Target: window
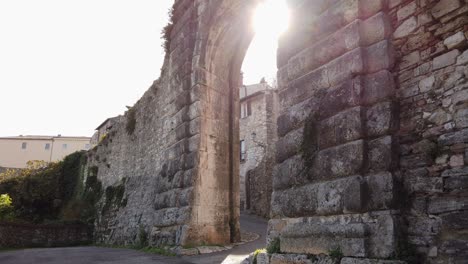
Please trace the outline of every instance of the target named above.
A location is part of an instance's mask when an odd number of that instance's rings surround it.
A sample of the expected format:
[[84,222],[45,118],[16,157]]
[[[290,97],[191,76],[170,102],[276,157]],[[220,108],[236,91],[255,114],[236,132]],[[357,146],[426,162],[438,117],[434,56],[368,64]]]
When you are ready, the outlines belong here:
[[45,150],[49,150],[50,148],[50,143],[46,143],[45,146]]
[[242,162],[246,160],[246,151],[245,142],[246,141],[242,140],[240,142],[240,161]]
[[66,145],[68,144],[63,144],[62,147],[62,149],[66,150],[68,146]]
[[85,150],[89,150],[90,148],[90,144],[85,144]]
[[252,114],[251,103],[250,101],[246,101],[248,102],[241,103],[241,118],[245,118],[251,115]]
[[22,149],[26,149],[27,148],[27,144],[28,143],[24,142],[22,144]]

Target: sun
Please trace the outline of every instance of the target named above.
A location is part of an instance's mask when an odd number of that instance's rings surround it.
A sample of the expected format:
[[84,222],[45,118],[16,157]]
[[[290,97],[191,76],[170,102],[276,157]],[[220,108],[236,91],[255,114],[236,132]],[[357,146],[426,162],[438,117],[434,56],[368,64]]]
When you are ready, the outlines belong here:
[[256,9],[252,21],[252,26],[255,32],[255,35],[250,45],[241,70],[244,74],[244,84],[251,84],[258,83],[263,77],[271,84],[275,83],[277,69],[276,64],[276,54],[278,46],[278,38],[288,29],[289,21],[289,11],[285,0],[264,0]]
[[289,22],[289,11],[285,0],[266,0],[257,7],[254,15],[253,22],[254,29],[257,34],[263,34],[276,37],[277,38],[284,32],[287,30]]

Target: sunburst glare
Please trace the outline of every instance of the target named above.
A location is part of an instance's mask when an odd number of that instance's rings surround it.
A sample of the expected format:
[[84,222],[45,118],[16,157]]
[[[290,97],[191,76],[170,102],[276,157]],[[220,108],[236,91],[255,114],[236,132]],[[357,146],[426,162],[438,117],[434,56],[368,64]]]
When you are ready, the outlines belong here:
[[287,6],[285,0],[266,0],[257,7],[253,20],[253,26],[256,34],[251,44],[244,60],[242,71],[244,74],[244,84],[250,84],[259,82],[261,78],[265,77],[271,84],[276,78],[276,73],[277,69],[276,64],[276,53],[278,45],[278,40],[281,34],[287,30],[289,22],[289,11]]

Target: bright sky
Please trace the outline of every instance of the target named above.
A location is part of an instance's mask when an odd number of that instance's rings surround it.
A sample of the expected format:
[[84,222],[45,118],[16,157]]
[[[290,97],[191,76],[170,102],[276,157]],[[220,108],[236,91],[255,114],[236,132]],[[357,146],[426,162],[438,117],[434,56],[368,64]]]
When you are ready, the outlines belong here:
[[[174,0],[74,0],[1,0],[0,8],[0,136],[29,135],[44,135],[91,136],[97,126],[107,118],[121,114],[126,110],[125,105],[133,105],[159,76],[164,57],[160,32],[169,19],[167,13]],[[276,51],[278,27],[271,27],[271,18],[285,23],[271,12],[283,12],[282,0],[267,0],[275,4],[266,4],[264,11],[259,11],[257,17],[269,18],[269,22],[256,22],[257,35],[250,47],[243,67],[245,83],[257,83],[264,75],[268,80],[276,75]],[[258,68],[258,61],[262,61],[264,66]]]

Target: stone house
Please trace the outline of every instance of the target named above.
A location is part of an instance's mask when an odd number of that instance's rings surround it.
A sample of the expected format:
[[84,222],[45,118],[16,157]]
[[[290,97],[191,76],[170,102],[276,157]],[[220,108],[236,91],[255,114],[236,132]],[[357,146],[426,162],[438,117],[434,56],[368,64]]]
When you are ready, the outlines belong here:
[[252,85],[244,85],[240,87],[240,175],[240,188],[241,210],[247,210],[253,213],[264,217],[268,217],[270,203],[272,166],[267,166],[267,164],[271,164],[274,160],[275,143],[277,139],[276,132],[276,122],[278,106],[277,90],[273,88],[264,81],[260,83]]

